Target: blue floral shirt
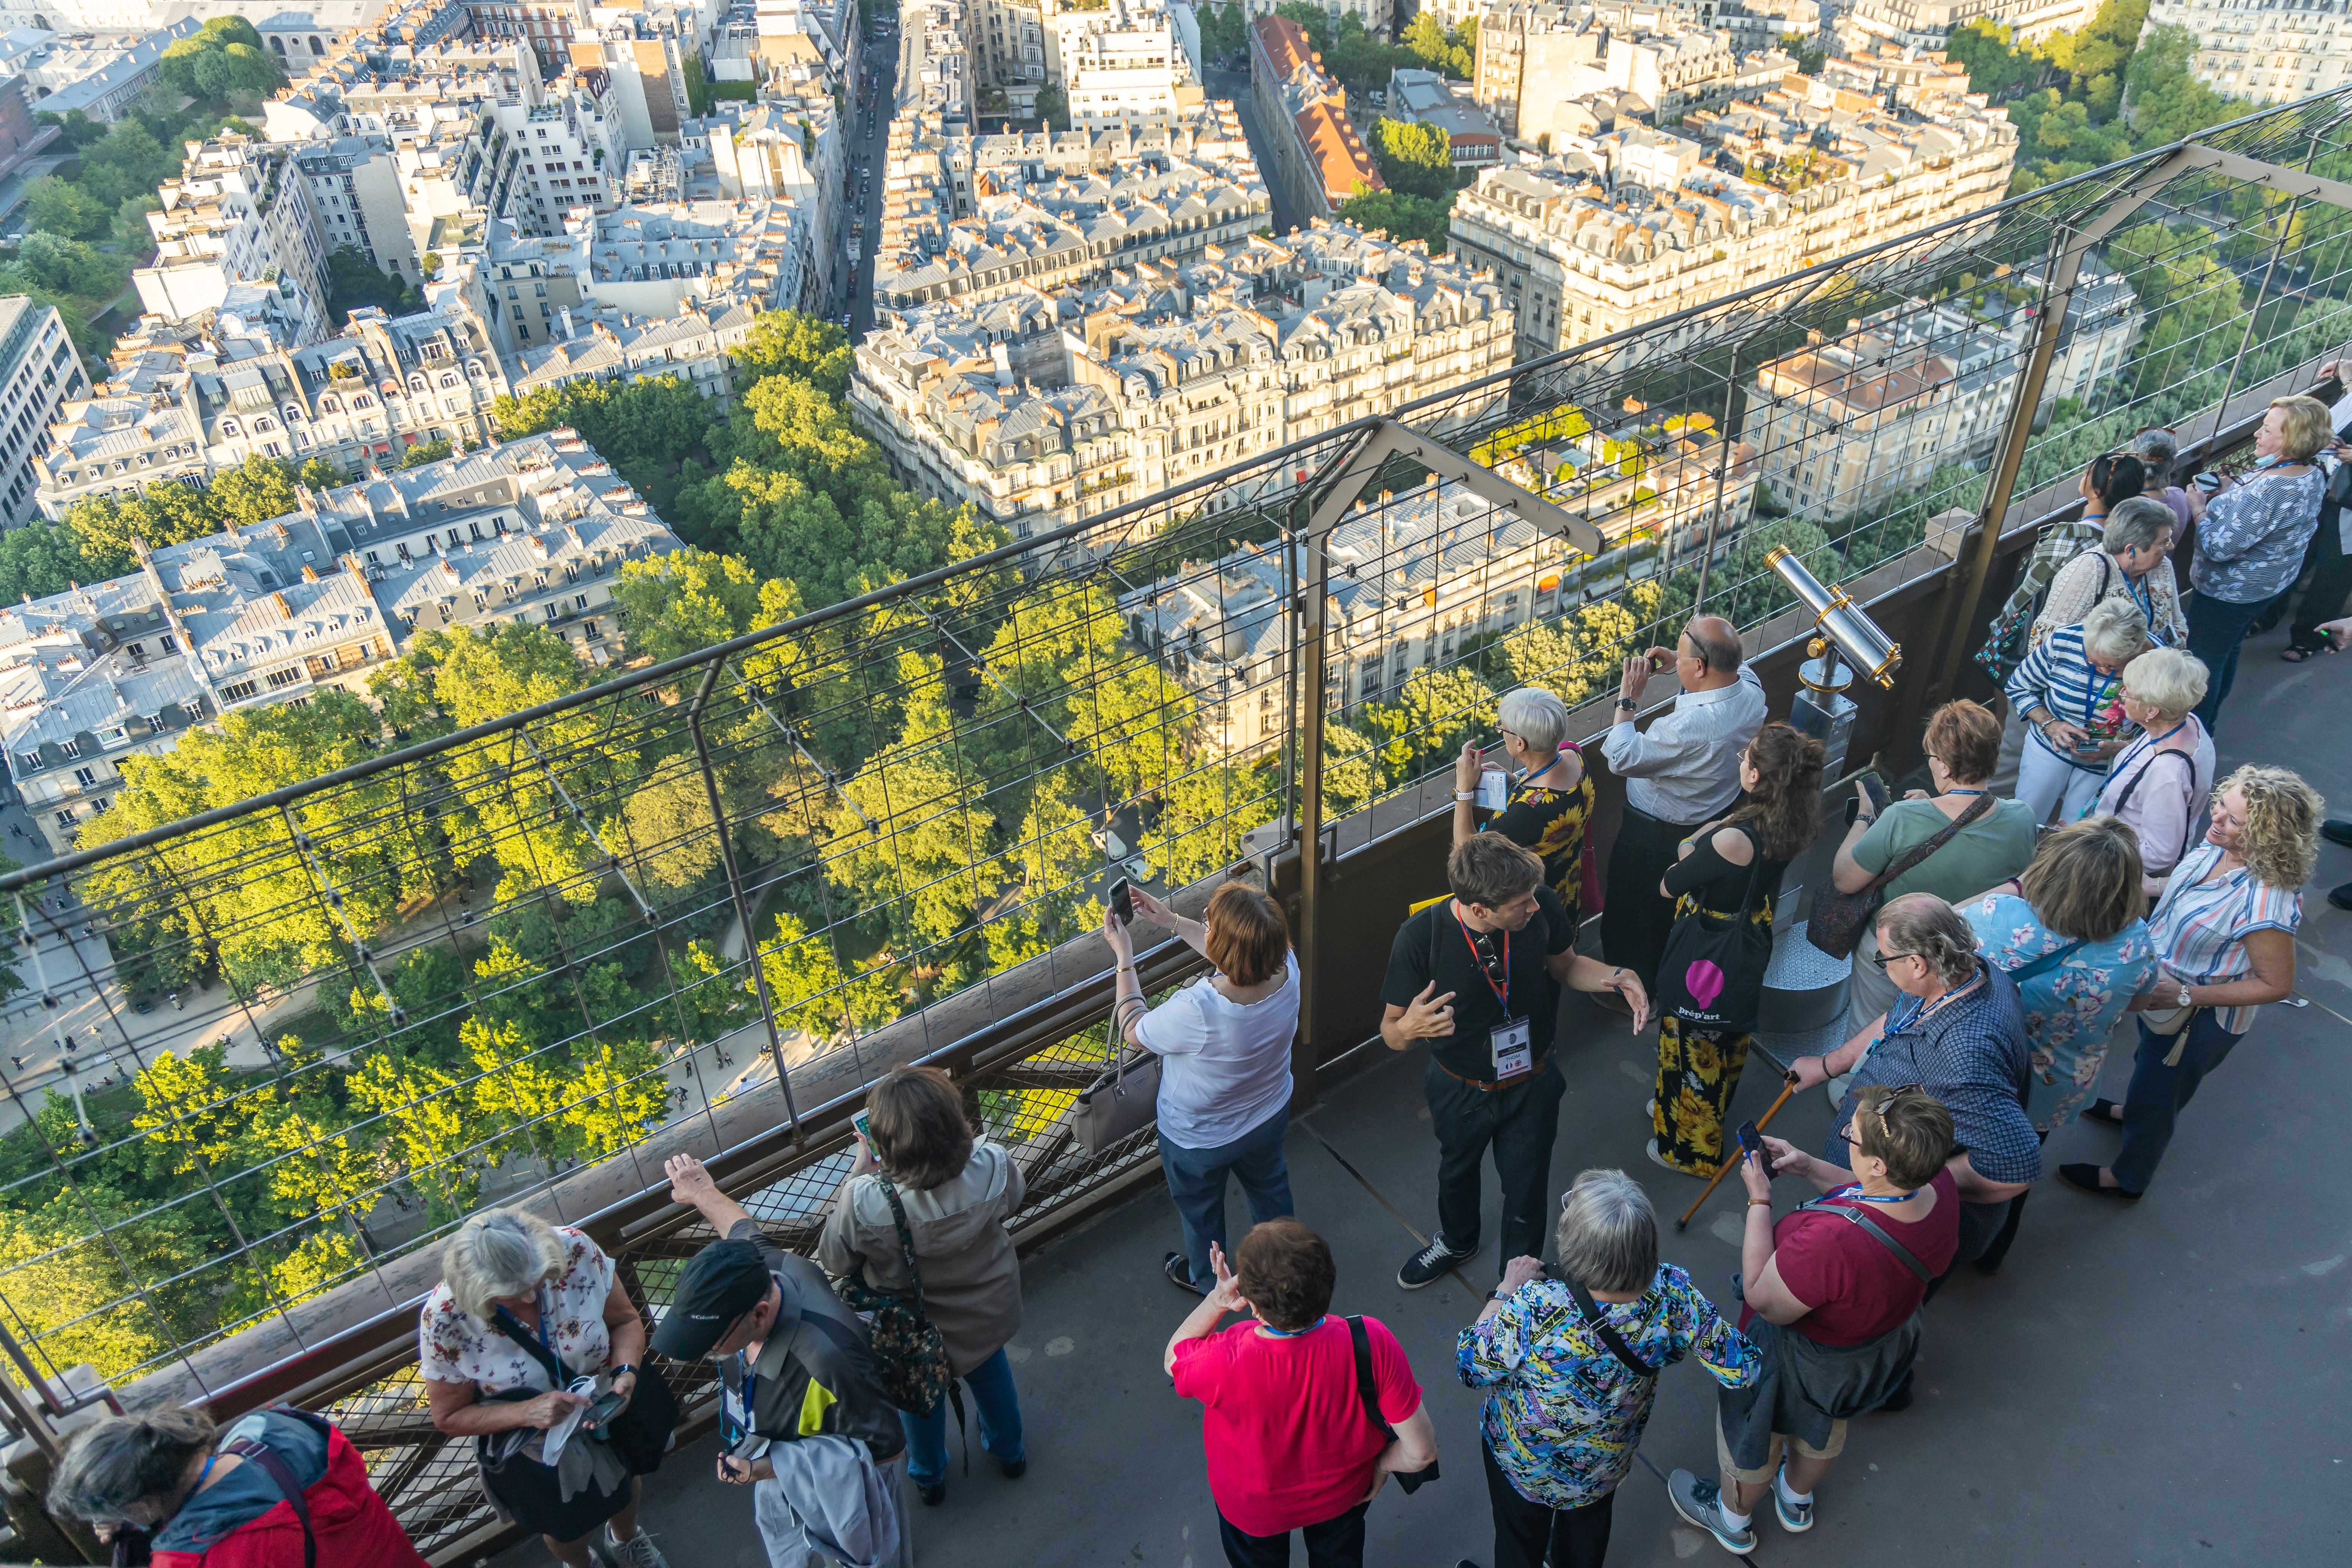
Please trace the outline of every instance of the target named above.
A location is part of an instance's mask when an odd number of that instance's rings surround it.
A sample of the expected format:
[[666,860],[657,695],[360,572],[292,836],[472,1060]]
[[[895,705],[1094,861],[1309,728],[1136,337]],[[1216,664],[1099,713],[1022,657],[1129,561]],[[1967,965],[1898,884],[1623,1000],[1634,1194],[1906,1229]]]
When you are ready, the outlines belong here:
[[2256,474],[2210,500],[2197,528],[2190,584],[2200,595],[2243,605],[2266,600],[2292,584],[2300,572],[2304,552],[2316,529],[2327,478],[2315,465],[2298,475]]
[[[2027,1034],[2030,1083],[2027,1113],[2038,1131],[2064,1124],[2090,1097],[2098,1081],[2112,1032],[2131,998],[2151,988],[2159,966],[2153,938],[2145,921],[2137,919],[2105,942],[2085,942],[2059,963],[2018,983]],[[1997,894],[1963,909],[1987,960],[2006,971],[2016,971],[2073,941],[2042,925],[2028,900],[2015,895]]]
[[[1549,1277],[1531,1281],[1506,1300],[1496,1315],[1460,1332],[1456,1369],[1465,1385],[1490,1390],[1480,1412],[1483,1439],[1520,1496],[1556,1510],[1574,1508],[1610,1494],[1629,1470],[1653,1405],[1657,1378],[1636,1376],[1584,1322],[1568,1286]],[[1637,1358],[1661,1368],[1692,1353],[1725,1387],[1751,1385],[1760,1372],[1760,1353],[1699,1293],[1681,1268],[1661,1264],[1647,1292],[1631,1303],[1595,1303]]]

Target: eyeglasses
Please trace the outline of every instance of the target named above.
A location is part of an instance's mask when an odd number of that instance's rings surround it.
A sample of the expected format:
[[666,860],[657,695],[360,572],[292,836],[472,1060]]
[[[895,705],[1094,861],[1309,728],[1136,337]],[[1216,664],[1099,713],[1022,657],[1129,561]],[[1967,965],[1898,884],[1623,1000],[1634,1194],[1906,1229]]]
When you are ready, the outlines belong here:
[[1893,961],[1905,958],[1915,958],[1922,956],[1914,952],[1903,952],[1886,953],[1873,954],[1872,962],[1884,972]]
[[1490,982],[1498,985],[1505,984],[1508,977],[1507,965],[1491,932],[1480,931],[1473,938],[1473,945],[1483,971]]

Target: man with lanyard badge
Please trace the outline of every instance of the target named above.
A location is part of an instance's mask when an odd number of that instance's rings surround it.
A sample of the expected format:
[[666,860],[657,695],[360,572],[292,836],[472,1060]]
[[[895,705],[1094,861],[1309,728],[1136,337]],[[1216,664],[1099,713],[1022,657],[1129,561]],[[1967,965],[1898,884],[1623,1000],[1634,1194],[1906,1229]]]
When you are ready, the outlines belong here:
[[[902,1494],[904,1431],[897,1411],[882,1393],[864,1323],[837,1298],[814,1263],[769,1244],[747,1212],[721,1193],[698,1160],[681,1154],[666,1163],[673,1200],[694,1207],[723,1238],[705,1246],[688,1264],[651,1343],[663,1355],[686,1363],[711,1355],[719,1363],[723,1384],[719,1480],[755,1489],[755,1511],[773,1568],[798,1568],[843,1556],[805,1542],[806,1535],[856,1518],[863,1495],[868,1539],[897,1542],[896,1560],[912,1561]],[[830,1461],[802,1463],[810,1454],[784,1454],[787,1446],[819,1436],[856,1439],[882,1470],[879,1488],[839,1445],[826,1451]],[[832,1494],[822,1507],[809,1504],[805,1488],[824,1486]]]
[[1502,1258],[1540,1256],[1550,1216],[1549,1162],[1564,1082],[1550,1058],[1560,984],[1586,992],[1614,991],[1632,1010],[1636,1035],[1646,1021],[1649,1002],[1639,976],[1573,952],[1576,932],[1537,855],[1494,834],[1481,834],[1454,847],[1446,868],[1452,897],[1416,907],[1398,932],[1382,984],[1382,1037],[1392,1050],[1426,1040],[1430,1050],[1423,1085],[1441,1152],[1437,1230],[1399,1271],[1400,1286],[1418,1290],[1477,1253],[1480,1229],[1480,1163],[1491,1143],[1503,1196]]

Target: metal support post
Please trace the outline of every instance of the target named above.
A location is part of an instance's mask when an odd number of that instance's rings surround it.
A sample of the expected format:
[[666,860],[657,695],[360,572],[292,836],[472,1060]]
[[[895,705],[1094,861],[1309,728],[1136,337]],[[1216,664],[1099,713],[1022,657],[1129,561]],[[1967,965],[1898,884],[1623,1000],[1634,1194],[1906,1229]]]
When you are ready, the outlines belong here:
[[1691,613],[1693,618],[1705,613],[1711,562],[1727,487],[1727,476],[1732,458],[1730,424],[1736,394],[1739,344],[1735,342],[1727,373],[1723,413],[1717,430],[1721,454],[1718,463],[1717,485],[1714,503],[1706,524],[1696,592]]

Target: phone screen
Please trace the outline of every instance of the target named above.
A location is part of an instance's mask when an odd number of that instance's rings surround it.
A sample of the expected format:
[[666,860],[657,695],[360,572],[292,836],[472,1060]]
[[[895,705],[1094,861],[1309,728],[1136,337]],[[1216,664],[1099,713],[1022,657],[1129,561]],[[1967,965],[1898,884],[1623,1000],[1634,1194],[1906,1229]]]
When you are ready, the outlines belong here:
[[858,1136],[865,1141],[870,1149],[873,1141],[870,1127],[870,1113],[863,1110],[853,1112],[853,1126]]
[[627,1401],[619,1393],[609,1393],[595,1401],[583,1416],[583,1424],[592,1427],[601,1426],[620,1412]]
[[[1762,1158],[1766,1155],[1759,1129],[1753,1121],[1740,1125],[1737,1130],[1736,1135],[1744,1152]],[[1767,1157],[1764,1161],[1764,1168],[1768,1175],[1772,1174],[1770,1161]]]
[[1109,890],[1108,908],[1123,925],[1131,924],[1133,920],[1132,887],[1127,879],[1119,879]]

